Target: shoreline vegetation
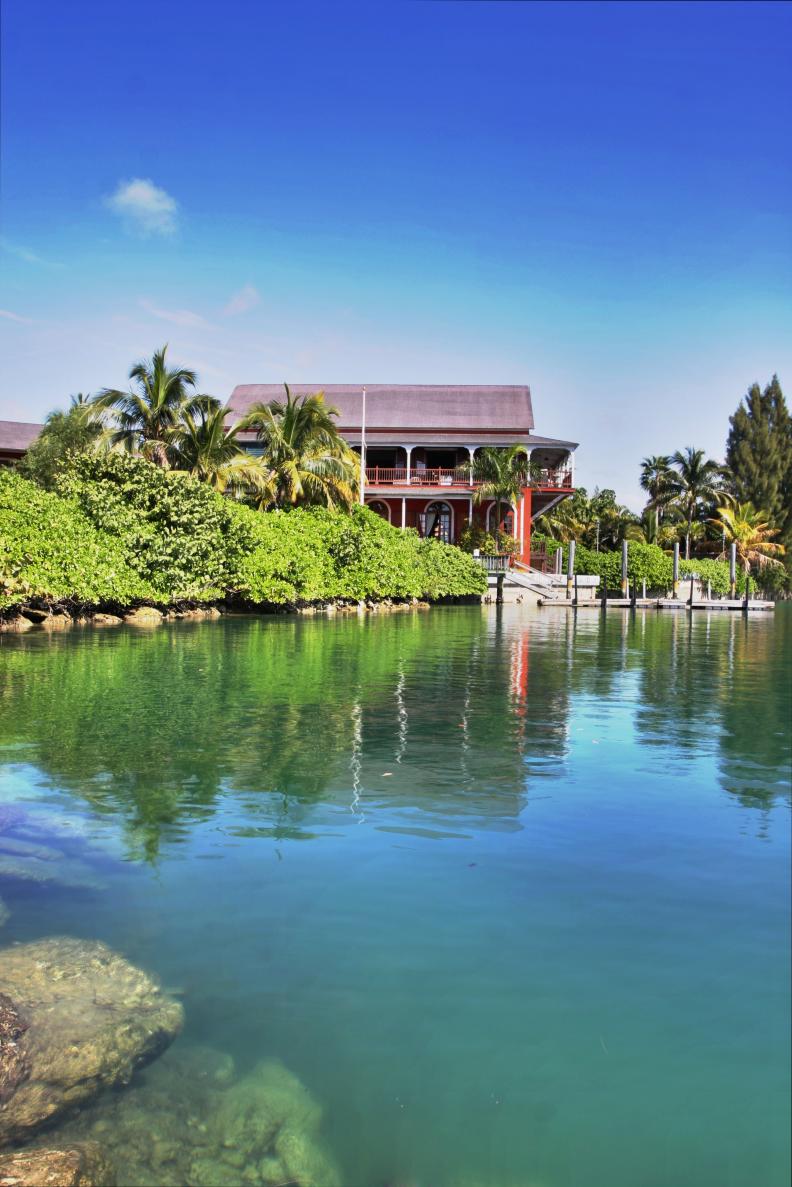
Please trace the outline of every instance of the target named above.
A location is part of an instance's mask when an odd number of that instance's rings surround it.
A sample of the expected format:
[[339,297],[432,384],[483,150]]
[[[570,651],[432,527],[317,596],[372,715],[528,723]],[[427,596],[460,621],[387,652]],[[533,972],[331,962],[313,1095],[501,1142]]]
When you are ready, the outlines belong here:
[[227,498],[187,475],[166,471],[139,456],[112,452],[76,455],[49,492],[11,471],[0,474],[0,537],[2,544],[0,615],[3,630],[24,630],[38,622],[52,629],[85,619],[106,626],[122,619],[151,626],[166,617],[217,617],[222,610],[274,612],[392,607],[480,598],[486,591],[486,575],[473,558],[454,547],[392,527],[374,513],[355,505],[348,513],[317,506],[262,512]]
[[[196,372],[167,365],[167,346],[129,371],[130,388],[72,397],[70,408],[50,414],[42,432],[15,471],[0,472],[0,631],[24,631],[38,623],[53,630],[75,622],[153,624],[167,618],[214,617],[225,611],[304,612],[390,608],[481,599],[488,591],[486,574],[471,552],[514,555],[518,544],[502,530],[493,535],[472,524],[456,546],[396,528],[359,503],[360,459],[337,431],[337,413],[320,392],[295,398],[285,384],[285,398],[254,406],[244,420],[230,427],[220,400],[199,392]],[[737,544],[737,593],[750,586],[773,598],[789,596],[792,581],[792,423],[776,376],[763,390],[754,384],[731,419],[724,466],[694,448],[642,459],[640,482],[649,499],[640,517],[617,503],[614,490],[577,491],[536,521],[532,539],[548,559],[577,542],[575,573],[599,576],[606,590],[618,592],[621,582],[621,546],[629,544],[628,578],[654,595],[672,589],[672,547],[682,544],[681,580],[695,573],[717,598],[730,592],[728,548]],[[513,506],[533,479],[530,460],[523,448],[485,449],[477,460],[483,491],[500,506]],[[255,434],[255,452],[246,452],[238,438],[240,431]]]

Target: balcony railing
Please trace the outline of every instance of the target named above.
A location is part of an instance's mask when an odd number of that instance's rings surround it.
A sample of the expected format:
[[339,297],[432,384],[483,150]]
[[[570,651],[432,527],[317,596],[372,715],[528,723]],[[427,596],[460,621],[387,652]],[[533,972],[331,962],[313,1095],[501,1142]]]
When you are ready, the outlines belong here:
[[[385,467],[375,466],[366,468],[366,484],[372,486],[390,486],[394,485],[468,487],[480,485],[476,480],[471,481],[469,473],[462,468],[413,467],[408,474],[406,467]],[[543,469],[534,485],[539,487],[572,488],[571,473],[560,469]]]

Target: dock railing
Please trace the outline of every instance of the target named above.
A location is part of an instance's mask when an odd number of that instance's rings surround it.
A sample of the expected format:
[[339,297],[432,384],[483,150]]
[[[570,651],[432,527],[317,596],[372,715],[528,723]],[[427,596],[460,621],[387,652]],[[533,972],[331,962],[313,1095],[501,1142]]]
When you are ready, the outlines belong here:
[[511,561],[511,556],[507,554],[490,555],[476,554],[474,551],[473,558],[489,573],[506,573],[509,569]]

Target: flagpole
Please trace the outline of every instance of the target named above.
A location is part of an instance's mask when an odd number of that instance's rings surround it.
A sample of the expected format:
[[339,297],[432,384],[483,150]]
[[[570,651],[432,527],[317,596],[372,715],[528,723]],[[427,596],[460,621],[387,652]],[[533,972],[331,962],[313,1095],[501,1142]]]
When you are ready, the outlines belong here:
[[360,504],[365,505],[365,480],[366,458],[365,428],[366,416],[366,389],[364,385],[362,389],[362,409],[361,432],[361,470],[359,487],[360,495]]

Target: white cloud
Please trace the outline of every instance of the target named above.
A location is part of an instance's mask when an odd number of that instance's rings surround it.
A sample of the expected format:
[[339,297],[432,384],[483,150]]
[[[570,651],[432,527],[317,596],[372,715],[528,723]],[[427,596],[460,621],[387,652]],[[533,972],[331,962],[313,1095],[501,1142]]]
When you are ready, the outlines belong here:
[[11,311],[0,309],[0,316],[18,323],[27,324],[32,324],[32,319],[21,316]]
[[245,284],[237,293],[233,294],[228,303],[223,310],[224,316],[232,316],[238,314],[245,313],[260,303],[261,297],[255,287],[249,284]]
[[145,236],[154,235],[168,236],[177,232],[178,204],[175,199],[164,190],[156,186],[150,179],[135,178],[128,181],[120,182],[114,194],[104,199],[106,206],[123,219],[127,227]]
[[11,242],[5,238],[0,238],[0,247],[3,251],[16,257],[27,263],[49,268],[58,268],[62,266],[58,263],[44,258],[22,245],[16,244]]
[[184,309],[171,310],[159,308],[146,299],[141,299],[139,303],[141,307],[152,316],[180,327],[191,327],[210,328],[210,324],[200,315],[190,310]]

